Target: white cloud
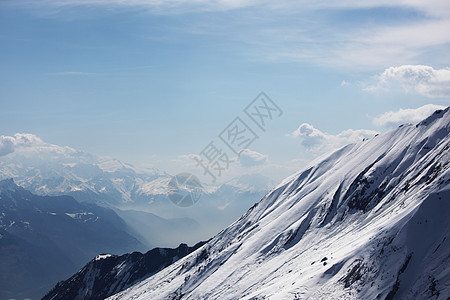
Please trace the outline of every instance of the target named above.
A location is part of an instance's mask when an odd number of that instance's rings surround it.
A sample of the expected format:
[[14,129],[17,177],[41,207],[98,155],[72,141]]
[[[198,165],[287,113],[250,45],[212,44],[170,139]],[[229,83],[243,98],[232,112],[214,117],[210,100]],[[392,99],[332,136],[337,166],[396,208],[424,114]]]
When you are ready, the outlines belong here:
[[384,127],[402,124],[405,123],[415,123],[420,121],[424,119],[430,115],[435,111],[440,109],[444,109],[447,107],[440,105],[428,104],[415,109],[400,109],[396,111],[390,111],[383,114],[373,119],[373,123],[378,126],[382,126]]
[[365,90],[370,91],[391,90],[401,87],[407,93],[416,93],[428,97],[450,97],[450,68],[436,69],[430,66],[422,65],[404,65],[397,67],[389,67],[382,73],[375,77],[377,83],[365,87]]
[[14,152],[34,152],[67,154],[70,153],[70,154],[77,153],[77,151],[69,147],[63,147],[51,144],[46,143],[41,139],[34,134],[22,133],[17,133],[12,136],[0,136],[0,156],[4,156]]
[[312,149],[321,146],[327,139],[326,134],[321,131],[317,129],[312,125],[307,123],[303,123],[291,134],[293,137],[297,137],[301,139],[301,143],[304,147],[308,149]]
[[44,144],[41,139],[34,135],[30,134],[17,133],[13,136],[0,136],[0,157],[14,152],[18,149],[22,148],[26,148],[36,146],[40,146]]
[[8,154],[14,152],[15,143],[15,139],[13,137],[9,136],[0,136],[0,156],[3,156]]
[[244,149],[240,151],[239,156],[239,161],[241,165],[242,166],[246,168],[252,167],[254,166],[263,165],[267,163],[268,161],[268,156],[262,154],[258,152],[247,149]]
[[319,152],[323,152],[330,151],[351,143],[355,143],[364,140],[362,139],[370,138],[379,133],[379,132],[371,130],[360,129],[356,130],[350,129],[343,131],[336,135],[328,134],[330,133],[323,132],[316,128],[312,124],[304,123],[299,126],[297,130],[290,134],[290,136],[295,138],[299,138],[302,146],[311,151]]
[[42,139],[33,134],[21,133],[16,133],[14,136],[16,146],[21,147],[25,147],[42,146],[46,144],[42,141]]

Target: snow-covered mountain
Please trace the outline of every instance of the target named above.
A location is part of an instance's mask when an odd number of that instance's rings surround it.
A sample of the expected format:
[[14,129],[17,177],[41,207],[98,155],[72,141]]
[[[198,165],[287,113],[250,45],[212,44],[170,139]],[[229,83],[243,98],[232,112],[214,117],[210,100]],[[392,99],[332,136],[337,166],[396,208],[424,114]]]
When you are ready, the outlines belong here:
[[79,201],[96,202],[101,202],[117,206],[121,206],[136,203],[147,203],[157,200],[165,199],[166,192],[165,187],[171,177],[165,172],[155,169],[149,169],[139,170],[130,165],[111,158],[99,157],[82,151],[50,144],[40,141],[37,147],[36,142],[31,146],[18,148],[15,152],[0,157],[0,179],[13,178],[17,184],[34,193],[41,195],[72,195]]
[[[102,157],[71,148],[46,143],[32,134],[16,134],[16,139],[25,140],[25,146],[19,147],[13,152],[6,155],[0,156],[0,180],[12,178],[17,184],[38,195],[71,195],[79,201],[100,203],[116,207],[137,208],[159,208],[166,205],[173,205],[167,197],[167,186],[172,176],[165,172],[154,168],[140,169],[112,158]],[[229,199],[244,194],[252,194],[267,193],[274,185],[268,178],[258,174],[237,177],[221,186],[204,186],[204,192],[210,199],[217,200],[216,193],[223,195],[225,190]]]
[[89,300],[104,299],[131,286],[133,284],[157,272],[202,246],[206,242],[199,242],[191,248],[185,244],[180,244],[176,249],[166,248],[155,248],[149,251],[144,254],[136,252],[119,256],[115,255],[105,254],[98,255],[79,271],[67,280],[59,282],[49,293],[42,298],[44,300]]
[[305,169],[286,179],[239,219],[198,250],[143,281],[108,299],[336,299],[447,299],[450,295],[450,266],[449,262],[450,236],[450,111],[438,111],[417,125],[404,125],[394,130],[359,143],[346,146],[313,162]]
[[38,298],[42,296],[59,280],[68,276],[77,270],[98,253],[107,252],[119,254],[137,250],[146,250],[145,246],[130,234],[130,230],[123,220],[112,210],[89,203],[79,203],[73,198],[69,196],[37,196],[17,185],[10,179],[0,182],[0,299]]

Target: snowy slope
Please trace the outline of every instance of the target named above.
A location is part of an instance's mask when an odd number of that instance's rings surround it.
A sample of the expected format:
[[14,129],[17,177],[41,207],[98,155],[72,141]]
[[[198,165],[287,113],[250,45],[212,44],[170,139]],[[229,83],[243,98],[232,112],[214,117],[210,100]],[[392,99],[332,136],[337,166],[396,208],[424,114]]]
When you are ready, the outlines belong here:
[[307,299],[446,299],[450,296],[449,253],[450,174],[449,169],[450,159],[450,113],[448,109],[439,111],[417,125],[404,125],[394,130],[357,144],[349,145],[314,162],[310,166],[285,180],[238,220],[220,233],[200,249],[149,278],[109,299]]

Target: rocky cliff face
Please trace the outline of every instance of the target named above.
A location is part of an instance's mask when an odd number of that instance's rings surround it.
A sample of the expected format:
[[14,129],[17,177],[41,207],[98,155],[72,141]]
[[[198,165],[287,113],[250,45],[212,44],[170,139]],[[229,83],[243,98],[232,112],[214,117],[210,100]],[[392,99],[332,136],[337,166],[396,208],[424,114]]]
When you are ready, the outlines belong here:
[[75,300],[78,299],[89,300],[104,299],[129,287],[135,283],[152,275],[195,250],[202,246],[205,242],[201,242],[190,248],[185,244],[180,244],[180,246],[174,249],[168,248],[156,248],[151,250],[144,254],[136,252],[119,256],[107,254],[98,255],[79,271],[67,280],[58,283],[42,300],[71,299]]

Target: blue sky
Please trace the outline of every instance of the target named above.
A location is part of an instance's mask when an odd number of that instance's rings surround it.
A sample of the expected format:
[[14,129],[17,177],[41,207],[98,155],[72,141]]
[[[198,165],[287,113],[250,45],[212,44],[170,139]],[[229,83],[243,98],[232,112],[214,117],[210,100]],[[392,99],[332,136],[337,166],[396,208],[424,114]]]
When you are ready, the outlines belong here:
[[324,1],[313,3],[302,1],[207,1],[81,0],[11,1],[0,2],[0,135],[12,136],[16,133],[32,133],[48,143],[69,146],[99,155],[111,156],[138,166],[153,166],[175,173],[186,171],[201,173],[191,160],[237,116],[242,116],[243,108],[263,91],[283,109],[283,115],[269,123],[267,132],[258,132],[260,138],[244,154],[256,160],[253,167],[236,161],[223,179],[246,173],[260,172],[278,179],[293,172],[318,155],[347,143],[360,140],[362,136],[384,131],[403,122],[414,122],[434,108],[450,105],[450,4],[446,1],[433,0],[422,3],[406,0],[395,6],[388,1]]

